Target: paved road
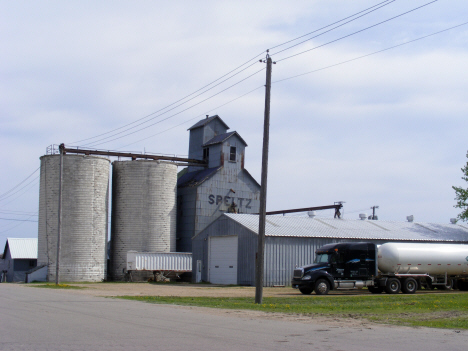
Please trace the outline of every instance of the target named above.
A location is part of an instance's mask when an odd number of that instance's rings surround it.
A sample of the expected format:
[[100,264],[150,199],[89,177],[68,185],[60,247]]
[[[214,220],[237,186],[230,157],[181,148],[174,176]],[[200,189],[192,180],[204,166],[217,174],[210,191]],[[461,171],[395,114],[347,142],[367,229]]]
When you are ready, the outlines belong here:
[[414,351],[467,350],[468,331],[441,330],[422,328],[418,329],[380,326],[369,328],[341,328],[296,322],[242,318],[226,315],[213,315],[197,310],[114,299],[73,294],[67,291],[33,288],[11,284],[0,284],[0,350],[111,350],[115,351],[126,350],[204,350],[305,350],[350,351],[383,350]]

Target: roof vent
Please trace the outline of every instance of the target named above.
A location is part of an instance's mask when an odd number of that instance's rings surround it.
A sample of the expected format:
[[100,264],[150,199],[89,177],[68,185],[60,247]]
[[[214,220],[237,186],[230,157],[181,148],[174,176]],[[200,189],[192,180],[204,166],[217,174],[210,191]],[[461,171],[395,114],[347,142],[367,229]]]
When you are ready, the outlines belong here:
[[450,220],[451,224],[456,224],[457,222],[457,218],[451,218]]
[[366,220],[368,216],[366,215],[368,214],[362,213],[360,215],[359,213],[359,218],[362,220]]
[[307,213],[310,218],[314,218],[316,215],[316,211],[308,211]]
[[408,222],[413,222],[414,220],[414,216],[412,215],[408,216],[406,218]]

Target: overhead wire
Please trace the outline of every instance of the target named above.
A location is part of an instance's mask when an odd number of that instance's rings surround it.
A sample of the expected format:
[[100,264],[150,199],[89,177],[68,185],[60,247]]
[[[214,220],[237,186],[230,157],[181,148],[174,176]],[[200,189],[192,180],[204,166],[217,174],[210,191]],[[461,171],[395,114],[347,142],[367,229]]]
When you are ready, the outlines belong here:
[[[85,146],[93,145],[95,143],[108,139],[126,132],[157,118],[185,104],[221,84],[254,65],[255,63],[250,64],[249,66],[234,74],[210,88],[203,91],[202,90],[219,81],[225,77],[241,68],[252,61],[257,59],[263,52],[262,52],[219,78],[192,93],[174,102],[159,110],[123,126],[87,139],[84,139],[77,141],[71,143],[74,144],[94,139],[123,129],[132,125],[134,126],[126,130],[98,140],[89,143],[84,145]],[[387,0],[370,7],[329,25],[286,42],[275,46],[273,48],[279,47],[288,43],[294,41],[340,22],[358,15],[369,10],[370,11],[352,20],[354,20],[374,11],[391,3],[397,0]],[[149,119],[148,118],[160,112],[163,112],[158,115]],[[184,100],[193,95],[194,96],[185,102]],[[175,106],[168,110],[167,110],[170,106]],[[142,122],[136,125],[133,124],[140,122],[141,120]],[[287,49],[281,50],[280,52],[287,50]],[[201,93],[195,95],[199,91]],[[334,30],[332,28],[328,31]],[[175,105],[180,102],[181,104]],[[349,21],[344,24],[351,22]],[[301,43],[294,45],[295,46]],[[343,24],[339,26],[345,25]]]
[[215,110],[225,106],[235,101],[240,99],[245,96],[248,95],[257,90],[264,87],[264,85],[257,87],[242,95],[227,102],[212,109],[194,117],[184,121],[184,122],[180,123],[160,132],[144,138],[129,144],[119,147],[117,150],[133,145],[137,143],[151,138],[173,129],[193,120],[197,119]]
[[382,2],[365,9],[354,14],[337,21],[334,22],[326,26],[320,28],[308,33],[295,38],[287,41],[281,44],[279,44],[270,48],[269,50],[275,49],[276,48],[287,44],[300,39],[314,33],[346,20],[364,12],[380,5],[386,3],[390,4],[390,3],[395,1],[396,0],[389,1],[391,0],[386,0]]
[[283,61],[303,54],[317,49],[336,42],[349,37],[370,29],[382,24],[390,21],[407,14],[415,11],[429,5],[438,1],[439,0],[434,0],[432,1],[405,12],[385,20],[352,33],[333,40],[304,51],[279,59],[275,60],[277,62]]
[[[436,35],[449,30],[468,24],[467,22],[426,35],[400,44],[399,44],[364,55],[334,64],[310,71],[275,81],[271,82],[274,84],[306,75],[331,68],[351,62],[370,56],[393,49],[402,46]],[[213,109],[197,116],[189,119],[181,123],[171,127],[165,130],[144,138],[129,144],[119,147],[119,149],[129,146],[148,139],[180,126],[190,121],[194,120],[203,116],[207,113],[222,107],[243,97],[263,87],[263,85],[252,90]]]
[[[86,144],[83,146],[93,146],[93,147],[117,140],[122,138],[136,133],[149,127],[153,126],[171,118],[180,114],[202,103],[207,101],[239,84],[257,74],[266,69],[264,67],[259,70],[230,86],[212,95],[207,98],[196,103],[176,113],[158,121],[142,128],[113,139],[107,140],[109,137],[98,140],[92,143]],[[100,144],[99,141],[104,141],[102,140],[106,140]],[[117,133],[120,134],[122,133]]]
[[468,22],[463,22],[465,23],[460,24],[426,35],[406,42],[399,44],[364,55],[327,66],[300,74],[282,79],[272,82],[272,84],[279,83],[288,80],[320,71],[341,65],[380,53],[399,47],[421,40],[430,37],[450,30],[468,24]]
[[22,184],[37,172],[40,168],[39,166],[36,170],[29,175],[23,180],[15,186],[6,192],[0,195],[0,200],[14,190]]
[[204,91],[188,100],[157,116],[152,118],[153,119],[174,109],[188,102],[212,89],[230,79],[244,71],[252,66],[256,63],[258,58],[265,52],[263,51],[262,53],[255,56],[251,59],[208,84],[188,95],[152,113],[134,121],[123,126],[90,138],[84,139],[77,141],[71,143],[74,144],[93,139],[103,136],[122,129],[143,120],[169,108],[170,107],[182,101],[206,88],[215,83],[249,63],[255,60],[253,63],[219,83]]
[[[325,34],[331,31],[341,27],[360,18],[373,12],[396,1],[397,0],[393,0],[389,2],[384,4],[361,15],[351,19],[350,20],[330,29],[300,42],[281,50],[271,54],[272,55],[276,55],[280,53],[291,49],[306,42],[316,38]],[[315,32],[320,31],[318,30],[315,31],[308,34],[308,35],[312,34]],[[343,21],[342,19],[341,21],[335,22],[335,24]],[[331,25],[324,27],[321,29],[329,27]],[[368,10],[366,10],[359,12],[361,13]],[[353,17],[356,16],[354,15],[347,18]]]
[[27,183],[22,187],[18,189],[14,192],[7,195],[1,198],[0,197],[0,202],[5,200],[16,194],[22,190],[33,182],[40,178],[38,176],[34,178],[29,182]]

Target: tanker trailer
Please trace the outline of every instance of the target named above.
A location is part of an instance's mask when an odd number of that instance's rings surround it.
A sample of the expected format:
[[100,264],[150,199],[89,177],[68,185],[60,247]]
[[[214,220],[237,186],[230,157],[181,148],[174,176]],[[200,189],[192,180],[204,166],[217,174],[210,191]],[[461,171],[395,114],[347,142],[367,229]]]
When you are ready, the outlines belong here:
[[329,244],[317,249],[314,263],[306,266],[296,267],[293,273],[292,286],[299,289],[303,294],[309,294],[314,291],[318,294],[327,294],[329,290],[342,289],[359,289],[366,286],[371,293],[380,293],[384,291],[390,294],[395,294],[401,292],[409,294],[415,293],[417,289],[422,287],[429,289],[436,287],[442,289],[451,289],[455,285],[461,290],[468,290],[468,245],[444,244],[394,243],[388,243],[380,245],[367,242]]
[[455,285],[461,290],[468,290],[468,285],[467,281],[468,273],[468,245],[452,244],[405,243],[386,243],[378,247],[378,263],[379,275],[383,278],[394,276],[399,279],[401,287],[404,291],[413,288],[406,285],[413,285],[415,280],[418,285],[427,288],[451,289]]

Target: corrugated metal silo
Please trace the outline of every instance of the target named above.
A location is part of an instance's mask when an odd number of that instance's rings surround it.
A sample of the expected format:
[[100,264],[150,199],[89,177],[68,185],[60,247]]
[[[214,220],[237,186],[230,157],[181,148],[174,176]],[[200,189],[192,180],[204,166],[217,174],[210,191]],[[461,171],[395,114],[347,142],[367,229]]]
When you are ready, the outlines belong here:
[[[70,155],[63,155],[62,201],[62,220],[60,266],[60,281],[101,281],[106,279],[107,261],[107,252],[106,248],[108,220],[109,170],[110,161],[105,158],[92,156]],[[60,155],[47,155],[41,157],[40,193],[39,200],[38,257],[38,265],[48,264],[48,271],[47,280],[55,281],[56,271],[58,220],[58,204],[60,159]]]
[[126,266],[127,251],[133,250],[141,252],[175,252],[176,217],[177,166],[169,162],[138,160],[132,161],[113,161],[112,190],[111,255],[110,276],[115,280],[123,280]]

